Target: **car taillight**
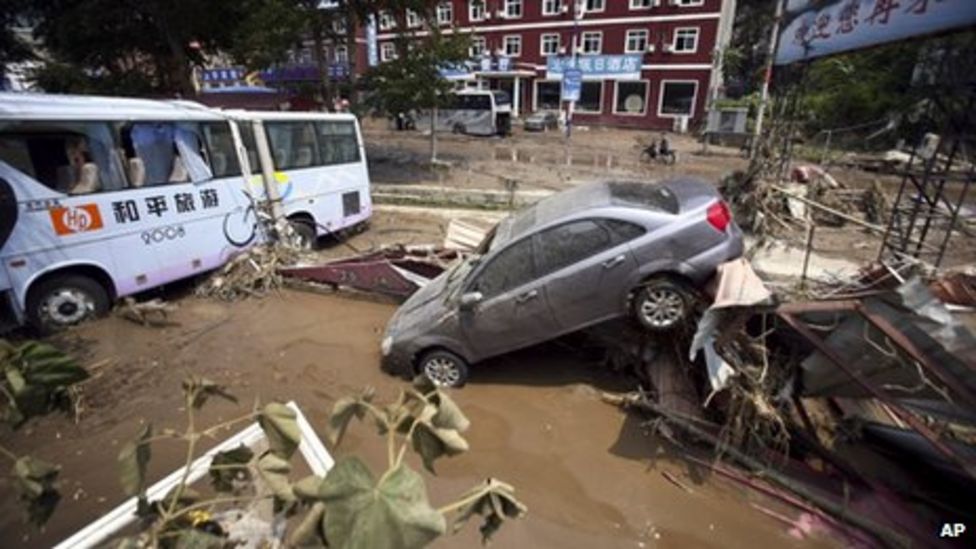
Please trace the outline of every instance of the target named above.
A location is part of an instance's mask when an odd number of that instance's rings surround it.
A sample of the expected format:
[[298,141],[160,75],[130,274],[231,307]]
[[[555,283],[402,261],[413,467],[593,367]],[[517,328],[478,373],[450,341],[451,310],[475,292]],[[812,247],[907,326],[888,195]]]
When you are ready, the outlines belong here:
[[709,223],[719,231],[724,232],[732,220],[731,214],[728,207],[724,201],[718,201],[707,209],[707,219]]

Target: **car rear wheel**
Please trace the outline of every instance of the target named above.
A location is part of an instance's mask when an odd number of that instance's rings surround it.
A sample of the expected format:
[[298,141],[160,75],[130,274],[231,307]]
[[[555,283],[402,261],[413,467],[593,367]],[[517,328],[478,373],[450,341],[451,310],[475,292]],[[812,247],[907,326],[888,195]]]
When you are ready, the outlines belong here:
[[466,382],[468,377],[468,366],[463,358],[451,352],[442,350],[436,350],[424,354],[419,364],[419,372],[423,374],[437,386],[454,388],[463,386]]
[[315,228],[310,222],[299,219],[293,219],[288,221],[293,233],[293,242],[298,249],[304,251],[311,251],[315,249],[317,238]]
[[668,331],[679,325],[688,317],[691,306],[691,301],[687,291],[681,284],[667,277],[652,279],[643,284],[634,296],[633,305],[633,313],[638,322],[645,328],[655,331]]
[[87,320],[101,316],[108,312],[110,304],[109,297],[102,285],[90,278],[79,275],[63,275],[45,280],[31,290],[27,305],[28,320],[33,327],[43,334],[52,334]]

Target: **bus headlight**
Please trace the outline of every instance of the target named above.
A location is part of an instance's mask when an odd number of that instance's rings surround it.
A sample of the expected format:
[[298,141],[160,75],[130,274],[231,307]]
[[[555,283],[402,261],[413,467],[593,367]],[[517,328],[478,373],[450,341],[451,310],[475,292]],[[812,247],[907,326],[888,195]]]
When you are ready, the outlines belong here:
[[389,355],[392,349],[393,341],[392,336],[385,336],[381,343],[381,352],[384,357]]

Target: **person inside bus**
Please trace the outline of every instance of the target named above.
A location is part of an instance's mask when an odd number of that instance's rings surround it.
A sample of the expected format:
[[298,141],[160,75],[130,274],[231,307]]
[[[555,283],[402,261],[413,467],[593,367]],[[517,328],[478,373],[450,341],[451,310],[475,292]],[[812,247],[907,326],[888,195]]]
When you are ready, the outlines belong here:
[[80,136],[70,136],[65,141],[65,154],[69,163],[58,170],[59,187],[69,194],[85,194],[96,192],[100,187],[97,167],[92,158],[86,139]]

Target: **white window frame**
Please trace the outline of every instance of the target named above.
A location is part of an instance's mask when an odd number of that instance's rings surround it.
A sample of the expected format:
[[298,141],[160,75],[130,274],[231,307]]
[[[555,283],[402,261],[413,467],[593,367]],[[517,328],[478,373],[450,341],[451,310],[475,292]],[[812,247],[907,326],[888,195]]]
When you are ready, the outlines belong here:
[[[657,111],[657,116],[660,118],[677,118],[683,116],[693,117],[697,106],[697,98],[699,86],[699,80],[694,80],[666,79],[660,81],[659,92],[659,99]],[[665,88],[668,83],[686,84],[691,83],[695,85],[690,112],[689,114],[668,114],[662,113],[664,94]]]
[[[469,49],[469,55],[473,58],[477,57],[481,57],[487,50],[487,39],[483,36],[473,36],[471,39],[471,45]],[[480,45],[480,49],[476,52],[475,48],[476,43]]]
[[630,10],[638,10],[647,9],[655,7],[655,0],[630,0],[629,7]]
[[394,28],[396,24],[396,22],[391,12],[384,10],[379,13],[378,18],[378,25],[380,30],[390,30]]
[[[522,35],[504,35],[502,39],[502,50],[505,56],[510,57],[520,57],[522,53]],[[517,46],[517,53],[513,54],[509,52],[509,43],[510,39],[515,39]]]
[[[524,16],[524,11],[523,0],[504,0],[504,19],[520,19]],[[512,8],[516,7],[517,5],[518,11],[518,15],[512,15]]]
[[[650,42],[650,34],[648,29],[628,29],[625,33],[624,53],[638,53],[642,54],[646,53]],[[637,49],[632,49],[630,46],[632,34],[639,34],[643,34],[643,48]]]
[[704,0],[668,0],[670,5],[676,5],[679,7],[699,7],[704,5]]
[[392,42],[384,42],[380,44],[380,60],[384,62],[393,60],[397,59],[396,45]]
[[[581,33],[579,45],[580,49],[580,54],[585,55],[598,55],[602,54],[603,35],[603,31],[586,31]],[[599,36],[598,47],[596,51],[585,51],[586,37],[589,36],[595,35]]]
[[[639,80],[614,80],[614,95],[612,107],[612,114],[622,116],[628,116],[639,117],[646,116],[648,111],[648,106],[650,91],[650,79],[641,79]],[[618,111],[617,108],[619,96],[619,87],[621,83],[645,83],[645,90],[643,108],[640,113],[633,113],[625,111]]]
[[[560,33],[544,33],[540,35],[540,55],[543,57],[554,55],[558,55],[561,44],[561,37]],[[546,37],[555,37],[556,43],[555,51],[547,52],[545,49]]]
[[479,22],[484,21],[487,7],[486,4],[486,0],[469,0],[468,5],[468,13],[469,21],[474,22]]
[[441,2],[436,7],[436,18],[438,25],[452,25],[454,17],[453,12],[453,4],[450,2]]
[[[606,7],[606,0],[583,0],[585,9],[584,12],[585,14],[594,13],[601,13],[605,11]],[[590,8],[591,1],[592,3],[599,2],[600,6],[599,8]]]
[[346,34],[347,30],[346,19],[337,19],[332,22],[332,27],[333,31],[337,34]]
[[[671,46],[671,52],[677,54],[693,54],[697,52],[700,39],[700,27],[676,27],[673,32]],[[694,35],[694,48],[678,50],[677,48],[678,38],[679,34],[686,31],[693,31]]]
[[584,114],[603,114],[603,95],[605,92],[605,81],[601,79],[599,80],[583,80],[581,83],[581,93],[583,86],[589,83],[598,83],[600,87],[599,110],[592,111],[582,109],[582,102],[576,102],[576,112]]
[[407,28],[419,28],[422,24],[422,19],[419,13],[411,9],[407,9],[405,17],[406,21]]
[[541,12],[543,16],[556,16],[562,14],[562,0],[541,0]]
[[348,49],[346,45],[335,45],[333,52],[333,58],[335,62],[340,63],[348,63],[349,58],[348,55]]
[[535,80],[533,84],[532,104],[532,108],[533,112],[537,111],[539,110],[538,101],[538,90],[539,84],[547,83],[545,84],[555,83],[559,85],[560,93],[560,105],[562,102],[561,98],[562,96],[562,80]]

